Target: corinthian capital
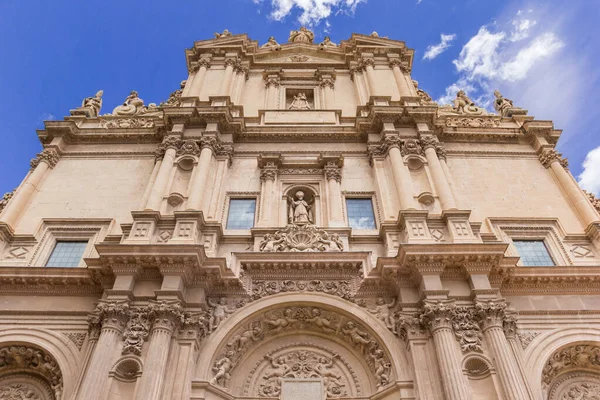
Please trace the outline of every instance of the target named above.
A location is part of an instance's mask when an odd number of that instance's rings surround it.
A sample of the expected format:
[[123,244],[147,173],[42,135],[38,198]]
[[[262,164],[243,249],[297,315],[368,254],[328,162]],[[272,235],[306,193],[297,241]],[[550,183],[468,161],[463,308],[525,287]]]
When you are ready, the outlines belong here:
[[420,140],[420,144],[424,151],[425,150],[429,148],[433,148],[435,149],[438,143],[437,140],[430,136],[422,136]]
[[272,74],[265,77],[265,87],[268,88],[271,86],[278,87],[280,86],[280,76],[277,74]]
[[55,149],[45,149],[36,155],[36,158],[31,159],[30,164],[30,169],[33,170],[38,166],[40,162],[44,162],[48,164],[52,169],[56,165],[59,159],[59,156]]
[[200,140],[200,146],[202,149],[206,148],[210,148],[213,152],[217,152],[219,146],[219,142],[217,138],[209,136],[205,136],[207,137],[202,137]]
[[430,301],[426,300],[423,305],[420,316],[420,321],[422,325],[427,327],[432,332],[442,328],[447,328],[452,329],[452,322],[456,306],[453,300],[448,300]]
[[184,312],[180,301],[164,301],[155,301],[148,305],[146,310],[148,318],[152,323],[153,327],[152,330],[161,329],[173,332],[175,328],[184,322]]
[[261,181],[272,180],[273,182],[276,178],[278,170],[277,165],[273,162],[267,162],[263,167],[261,170],[260,177]]
[[562,154],[558,152],[554,149],[544,149],[539,155],[540,161],[545,168],[549,168],[553,162],[558,161],[564,168],[568,168],[568,160],[562,157]]
[[506,315],[505,311],[507,306],[506,301],[502,299],[498,300],[477,301],[475,304],[475,314],[483,329],[491,327],[498,327],[502,328]]
[[328,87],[332,89],[334,88],[335,84],[335,79],[332,77],[326,77],[322,76],[319,83],[321,88],[325,88]]
[[382,146],[385,152],[387,152],[392,148],[396,148],[400,149],[402,146],[402,141],[399,136],[395,135],[391,136],[386,136],[383,141]]
[[111,328],[122,331],[126,324],[129,316],[129,304],[125,301],[103,301],[96,305],[95,309],[88,317],[88,322],[90,326],[90,332],[99,331],[100,328]]
[[324,167],[324,173],[327,180],[331,180],[331,179],[335,180],[339,183],[341,183],[342,176],[341,175],[341,170],[337,163],[332,161],[333,162],[327,162],[325,166]]

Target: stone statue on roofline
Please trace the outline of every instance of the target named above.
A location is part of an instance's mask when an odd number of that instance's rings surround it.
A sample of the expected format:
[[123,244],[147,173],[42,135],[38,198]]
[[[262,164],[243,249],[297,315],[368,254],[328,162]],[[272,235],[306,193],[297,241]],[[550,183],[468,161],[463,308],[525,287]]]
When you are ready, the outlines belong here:
[[459,90],[457,93],[452,105],[445,105],[440,107],[439,111],[443,114],[476,115],[487,115],[486,109],[476,106],[474,102],[469,98],[463,90]]
[[423,90],[418,88],[418,81],[414,80],[412,80],[412,82],[417,92],[417,94],[419,98],[419,103],[422,105],[434,105],[436,104],[432,99],[428,93]]
[[271,36],[266,43],[261,46],[261,49],[269,49],[273,51],[277,50],[281,50],[281,46],[278,43],[273,36]]
[[127,97],[122,105],[116,107],[113,111],[112,116],[136,116],[140,115],[149,116],[153,116],[158,115],[160,111],[155,103],[151,103],[147,106],[144,105],[144,101],[139,97],[137,91],[133,90]]
[[70,114],[74,116],[77,115],[83,115],[89,118],[98,117],[102,106],[102,100],[103,90],[101,90],[96,93],[94,97],[87,97],[83,99],[81,107],[75,109],[70,111]]
[[295,30],[291,31],[288,41],[290,43],[313,43],[314,39],[314,33],[305,27],[301,27],[299,30]]
[[320,49],[331,48],[335,48],[339,46],[336,43],[332,42],[329,36],[326,36],[323,41],[319,45]]
[[497,90],[495,90],[494,93],[495,98],[494,103],[494,108],[498,114],[504,117],[510,117],[513,115],[526,115],[527,111],[519,107],[515,107],[512,100],[503,97],[501,93]]
[[232,36],[232,33],[226,29],[221,33],[215,32],[215,38],[218,39]]

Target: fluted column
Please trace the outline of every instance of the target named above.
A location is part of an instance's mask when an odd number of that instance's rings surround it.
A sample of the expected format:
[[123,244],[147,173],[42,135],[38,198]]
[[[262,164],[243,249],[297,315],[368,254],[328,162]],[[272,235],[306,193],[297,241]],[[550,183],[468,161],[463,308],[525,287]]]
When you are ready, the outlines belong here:
[[412,179],[408,168],[405,166],[400,149],[401,141],[398,136],[387,136],[384,140],[384,144],[387,148],[392,166],[392,170],[395,182],[401,209],[416,209],[413,193]]
[[266,109],[277,109],[277,100],[280,83],[280,79],[279,74],[270,74],[265,77],[265,86],[267,90]]
[[42,179],[48,170],[56,165],[59,159],[58,153],[53,149],[45,149],[37,154],[36,158],[32,159],[30,163],[31,168],[30,172],[15,193],[6,207],[0,215],[0,222],[4,222],[8,225],[14,228],[15,224],[30,200],[35,193]]
[[159,400],[161,397],[161,391],[164,384],[164,379],[171,339],[174,331],[178,326],[183,316],[183,310],[181,304],[177,301],[173,302],[161,301],[153,303],[148,306],[148,314],[149,318],[152,323],[151,336],[148,351],[144,365],[144,370],[140,382],[139,388],[137,392],[136,399],[141,400]]
[[201,151],[198,163],[195,168],[198,168],[193,172],[192,182],[190,186],[190,194],[188,199],[187,210],[201,210],[204,194],[208,188],[207,183],[210,165],[213,155],[213,153],[218,143],[217,139],[213,137],[202,137],[200,141],[202,150]]
[[362,62],[364,66],[366,73],[368,89],[370,96],[375,96],[378,94],[376,90],[376,82],[374,68],[374,59],[371,57],[363,57]]
[[235,77],[233,91],[231,100],[235,104],[240,104],[241,97],[245,83],[247,79],[249,68],[241,63],[238,63],[235,68],[236,75]]
[[223,79],[220,87],[219,94],[223,96],[231,96],[231,87],[234,69],[235,65],[236,65],[237,61],[235,57],[230,56],[225,58],[225,71]]
[[180,137],[176,135],[168,135],[163,141],[159,148],[159,152],[165,152],[149,196],[145,209],[159,211],[163,200],[171,172],[173,168],[177,150],[181,143]]
[[404,75],[403,69],[404,65],[400,58],[391,58],[390,56],[389,63],[391,69],[392,69],[400,97],[408,96],[412,95],[406,79]]
[[502,300],[476,301],[476,314],[480,322],[487,343],[491,351],[499,377],[503,387],[506,400],[525,400],[533,398],[528,390],[525,378],[520,371],[507,340],[503,328],[503,323],[505,316],[506,303]]
[[329,221],[329,226],[342,226],[343,221],[341,205],[342,201],[341,188],[341,181],[342,177],[341,172],[341,168],[334,162],[327,162],[324,167],[324,171],[328,187]]
[[452,328],[452,323],[453,313],[455,306],[454,301],[425,301],[421,316],[422,323],[429,328],[435,344],[436,352],[442,378],[442,382],[446,400],[463,400],[471,398],[471,394],[462,372],[460,360],[457,354],[455,340]]
[[546,149],[539,155],[540,160],[544,167],[549,168],[553,171],[557,179],[567,194],[586,226],[596,221],[600,221],[600,216],[589,202],[586,196],[573,178],[566,170],[568,166],[568,161],[559,153],[553,149]]
[[453,195],[441,164],[437,154],[436,148],[440,144],[435,140],[428,136],[421,137],[421,144],[424,149],[426,157],[434,184],[442,206],[442,210],[456,209],[457,207]]
[[202,57],[197,63],[193,63],[190,67],[190,74],[194,74],[192,81],[190,85],[189,91],[183,94],[182,93],[182,97],[194,96],[199,97],[201,92],[202,87],[207,71],[211,64],[209,57]]
[[108,375],[119,354],[118,351],[122,339],[122,335],[128,319],[129,306],[127,302],[106,301],[98,304],[94,312],[90,315],[89,322],[92,329],[97,329],[101,326],[100,334],[88,364],[88,368],[82,381],[77,399],[94,400],[102,400],[106,398]]
[[268,226],[274,223],[272,209],[274,205],[274,185],[277,175],[277,165],[273,162],[267,162],[262,168],[260,173],[261,185],[261,211],[260,226]]
[[527,390],[531,399],[535,398],[533,391],[523,364],[523,360],[521,343],[517,337],[517,318],[513,315],[507,315],[504,320],[503,327],[506,338],[512,351],[513,357],[525,382]]
[[353,80],[358,98],[358,104],[363,105],[367,103],[368,99],[368,95],[362,83],[363,78],[362,75],[362,66],[355,66],[350,68],[351,78]]

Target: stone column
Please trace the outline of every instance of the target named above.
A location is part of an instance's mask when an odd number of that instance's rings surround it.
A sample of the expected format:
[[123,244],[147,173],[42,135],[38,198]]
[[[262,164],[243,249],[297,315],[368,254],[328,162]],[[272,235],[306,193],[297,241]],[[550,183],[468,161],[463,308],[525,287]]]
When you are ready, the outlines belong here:
[[145,210],[151,210],[160,211],[162,202],[173,167],[177,150],[181,143],[181,138],[177,135],[168,135],[163,141],[158,150],[160,152],[164,151],[164,155],[157,174],[145,208]]
[[501,382],[504,390],[506,400],[520,400],[533,399],[527,388],[527,383],[524,377],[521,373],[514,357],[503,330],[503,323],[505,316],[506,303],[502,300],[476,301],[476,315],[480,322],[484,336],[489,347]]
[[191,393],[191,386],[190,382],[193,380],[196,368],[196,358],[200,341],[207,336],[207,326],[202,322],[207,317],[203,314],[192,316],[185,312],[185,322],[179,332],[178,342],[179,346],[179,352],[177,364],[175,367],[177,374],[170,396],[163,396],[164,399],[175,400],[189,400]]
[[223,96],[231,96],[231,87],[233,75],[234,68],[237,63],[237,59],[236,59],[235,55],[227,55],[225,59],[225,71],[223,79],[220,87],[219,94]]
[[140,203],[139,209],[144,209],[145,205],[146,205],[151,192],[155,181],[159,171],[162,164],[162,159],[163,155],[162,153],[162,149],[158,148],[155,154],[155,162],[154,167],[141,200]]
[[333,93],[335,83],[335,79],[332,75],[326,74],[321,74],[320,77],[320,86],[323,91],[324,95],[324,104],[322,108],[328,109],[332,109],[334,106],[334,91]]
[[152,323],[151,336],[149,343],[148,353],[144,362],[144,369],[136,395],[136,399],[141,400],[159,400],[161,397],[161,392],[164,382],[165,370],[167,366],[167,360],[170,348],[171,340],[174,331],[178,326],[183,317],[183,309],[179,301],[161,301],[150,304],[147,310],[149,319]]
[[329,226],[343,226],[343,221],[341,205],[342,201],[341,188],[341,169],[336,162],[331,161],[326,163],[324,167],[324,173],[327,181],[329,212]]
[[201,210],[204,194],[208,187],[207,187],[210,164],[213,157],[213,153],[218,145],[218,140],[214,137],[203,137],[200,139],[201,151],[198,163],[192,177],[192,181],[190,187],[190,192],[187,205],[187,210]]
[[58,153],[53,149],[45,149],[37,154],[36,158],[32,159],[30,163],[30,172],[15,193],[0,216],[0,222],[4,222],[13,228],[18,219],[21,215],[30,200],[35,193],[42,179],[48,170],[56,165],[59,159]]
[[368,100],[368,96],[362,83],[363,79],[362,72],[362,66],[355,66],[350,68],[351,78],[353,80],[355,87],[358,99],[358,105],[362,105],[366,104]]
[[553,149],[545,149],[540,153],[539,157],[542,164],[545,168],[550,168],[574,205],[585,225],[587,226],[593,222],[600,220],[600,217],[574,179],[566,170],[568,166],[568,161],[559,153]]
[[231,101],[235,104],[239,104],[245,83],[246,79],[247,80],[249,68],[241,63],[236,65],[235,69],[236,73]]
[[401,98],[405,96],[412,96],[411,92],[403,71],[404,67],[403,63],[400,59],[398,55],[392,55],[388,55],[390,68],[392,69],[393,73],[397,86],[400,97]]
[[274,185],[277,175],[278,168],[274,162],[267,162],[262,168],[260,173],[261,185],[261,217],[259,222],[261,226],[269,226],[274,222],[273,217],[272,208],[277,206],[275,201],[274,203]]
[[76,398],[90,400],[105,400],[108,387],[108,375],[114,363],[118,357],[122,339],[122,335],[128,319],[129,309],[128,302],[107,301],[99,303],[89,319],[92,330],[101,326],[100,334],[94,350],[88,364],[88,368],[82,381],[80,389]]
[[456,203],[457,207],[461,207],[460,204],[460,196],[456,189],[456,186],[453,180],[452,175],[449,168],[447,164],[446,155],[446,150],[441,146],[436,146],[437,155],[445,175],[447,181],[450,187],[451,192]]
[[369,56],[363,55],[362,63],[366,71],[366,75],[367,79],[368,89],[370,96],[375,96],[378,94],[376,90],[376,82],[374,68],[374,59],[372,55]]
[[190,74],[195,74],[190,79],[192,80],[189,91],[181,96],[183,97],[189,97],[194,96],[199,97],[201,92],[202,86],[205,79],[206,73],[211,64],[210,62],[211,58],[203,56],[197,63],[193,63],[190,67]]
[[400,149],[401,141],[398,136],[387,136],[384,140],[384,145],[387,147],[397,191],[401,210],[410,209],[416,209],[413,193],[412,179],[409,170],[405,165],[403,159]]
[[436,191],[440,199],[442,210],[457,209],[456,203],[445,175],[442,166],[438,157],[436,149],[439,143],[431,137],[427,136],[423,136],[421,139],[421,146],[423,147]]
[[277,100],[279,89],[280,83],[280,79],[279,74],[270,74],[265,77],[265,86],[267,90],[266,109],[276,109],[278,101]]
[[513,356],[521,374],[523,376],[530,398],[534,399],[535,397],[530,383],[529,382],[523,363],[522,349],[520,341],[517,337],[517,320],[515,316],[507,314],[504,320],[503,326],[504,332],[510,347],[512,351]]
[[456,351],[456,347],[454,335],[452,328],[452,322],[455,306],[453,300],[437,301],[430,301],[426,300],[422,311],[421,318],[422,323],[429,328],[434,340],[438,362],[442,378],[442,382],[446,400],[463,400],[471,398],[471,394],[462,372],[461,363]]

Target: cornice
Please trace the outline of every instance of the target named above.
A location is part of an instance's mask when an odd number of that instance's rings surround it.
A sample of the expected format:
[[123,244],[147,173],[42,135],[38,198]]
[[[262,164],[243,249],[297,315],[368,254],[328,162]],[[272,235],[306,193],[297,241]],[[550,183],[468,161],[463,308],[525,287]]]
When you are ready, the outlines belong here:
[[101,295],[104,289],[110,286],[112,281],[105,279],[94,271],[87,268],[56,268],[34,267],[2,267],[0,270],[0,292],[7,294],[15,294],[46,295],[77,296],[88,295],[97,296]]
[[600,268],[596,267],[572,267],[557,266],[553,267],[518,267],[513,270],[511,275],[503,278],[500,289],[503,294],[508,295],[514,295],[521,294],[528,295],[532,293],[541,294],[571,294],[575,293],[580,294],[600,294]]

